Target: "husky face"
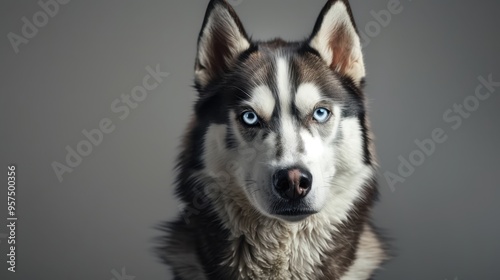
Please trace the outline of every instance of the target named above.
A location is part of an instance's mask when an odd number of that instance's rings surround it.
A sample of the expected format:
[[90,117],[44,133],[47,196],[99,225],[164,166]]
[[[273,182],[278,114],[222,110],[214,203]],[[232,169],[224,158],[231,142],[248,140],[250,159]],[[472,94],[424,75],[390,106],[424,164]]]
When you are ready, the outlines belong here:
[[232,8],[224,1],[212,1],[209,6],[199,40],[195,82],[200,96],[195,108],[194,132],[199,137],[203,148],[199,150],[198,179],[212,181],[211,188],[230,197],[243,197],[252,207],[263,215],[289,222],[299,221],[324,210],[326,204],[340,211],[346,202],[350,203],[358,190],[346,189],[351,174],[365,173],[368,178],[370,174],[371,158],[365,120],[364,99],[361,91],[365,73],[359,40],[348,4],[344,1],[330,1],[323,10],[309,39],[304,42],[289,43],[279,39],[267,42],[251,42]]

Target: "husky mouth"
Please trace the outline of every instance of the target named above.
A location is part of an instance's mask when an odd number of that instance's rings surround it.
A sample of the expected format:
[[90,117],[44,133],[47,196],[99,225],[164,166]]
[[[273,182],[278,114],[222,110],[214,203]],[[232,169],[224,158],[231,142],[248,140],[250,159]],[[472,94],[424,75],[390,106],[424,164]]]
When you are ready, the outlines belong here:
[[312,215],[318,213],[318,212],[312,209],[307,208],[303,209],[297,208],[287,208],[289,209],[278,210],[280,211],[275,211],[273,214],[281,216],[301,216],[308,215],[306,216]]
[[293,200],[289,201],[280,201],[275,204],[271,213],[271,214],[279,217],[285,220],[290,221],[299,221],[304,219],[311,215],[318,213],[318,211],[313,209],[309,206],[302,200]]
[[291,208],[287,209],[284,209],[277,211],[272,214],[276,215],[279,218],[288,222],[299,222],[314,214],[318,213],[317,211],[307,208],[302,209],[300,208]]

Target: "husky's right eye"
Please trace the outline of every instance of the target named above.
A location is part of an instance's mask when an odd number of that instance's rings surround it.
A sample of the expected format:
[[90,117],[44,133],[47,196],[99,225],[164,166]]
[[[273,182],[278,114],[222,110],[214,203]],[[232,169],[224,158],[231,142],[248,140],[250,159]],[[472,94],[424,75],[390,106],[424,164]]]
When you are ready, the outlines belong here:
[[255,126],[259,124],[259,119],[256,113],[252,111],[247,111],[242,114],[241,119],[244,124],[248,126]]
[[320,123],[324,123],[329,119],[330,115],[330,111],[328,109],[321,107],[323,108],[319,108],[314,111],[313,117],[316,121]]

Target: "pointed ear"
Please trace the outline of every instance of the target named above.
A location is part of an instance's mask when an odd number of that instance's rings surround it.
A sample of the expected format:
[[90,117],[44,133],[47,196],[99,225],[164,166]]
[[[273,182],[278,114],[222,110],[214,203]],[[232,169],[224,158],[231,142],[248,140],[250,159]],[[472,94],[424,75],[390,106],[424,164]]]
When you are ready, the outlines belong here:
[[312,35],[309,40],[309,45],[319,53],[332,70],[336,71],[342,75],[349,77],[359,86],[362,80],[365,76],[365,71],[361,43],[356,28],[348,0],[329,0],[323,9],[317,21]]
[[214,79],[228,69],[231,64],[234,63],[238,56],[250,47],[250,43],[245,31],[238,17],[232,7],[224,0],[212,0],[208,6],[203,25],[198,41],[198,52],[195,67],[195,82],[198,87],[204,87]]

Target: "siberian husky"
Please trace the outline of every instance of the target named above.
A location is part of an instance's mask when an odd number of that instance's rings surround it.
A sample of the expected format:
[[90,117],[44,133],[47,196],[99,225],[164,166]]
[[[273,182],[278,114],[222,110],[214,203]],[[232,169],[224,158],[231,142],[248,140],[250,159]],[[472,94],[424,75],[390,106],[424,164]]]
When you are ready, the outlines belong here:
[[198,95],[193,117],[184,136],[182,150],[178,158],[176,194],[184,204],[177,221],[167,223],[163,228],[167,232],[160,249],[161,257],[171,268],[176,280],[267,279],[293,279],[358,280],[369,279],[386,258],[384,247],[370,223],[370,213],[377,195],[375,172],[376,163],[363,94],[365,71],[360,41],[348,0],[330,0],[323,9],[309,38],[302,42],[287,42],[277,38],[263,43],[250,40],[233,8],[225,0],[212,0],[209,4],[199,37],[195,68],[195,85]]

